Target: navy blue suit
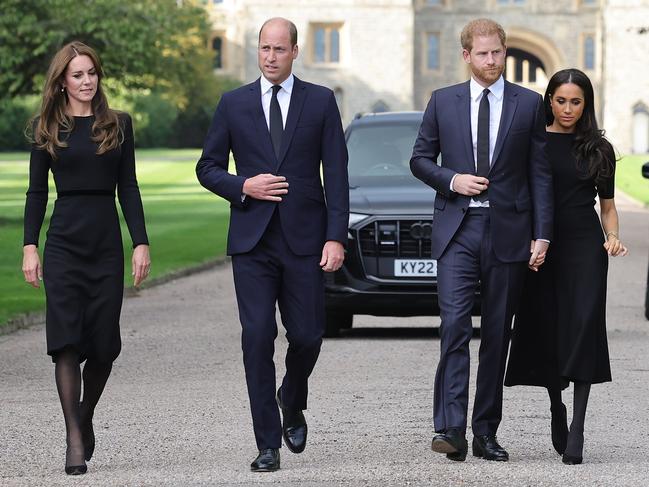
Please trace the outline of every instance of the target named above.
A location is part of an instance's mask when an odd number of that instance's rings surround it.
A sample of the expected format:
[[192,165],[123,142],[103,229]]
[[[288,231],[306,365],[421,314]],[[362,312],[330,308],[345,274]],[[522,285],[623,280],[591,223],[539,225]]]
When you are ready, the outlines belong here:
[[[318,356],[324,330],[324,273],[318,265],[325,241],[332,240],[347,244],[349,193],[347,170],[347,152],[339,113],[332,90],[295,78],[279,156],[275,154],[262,106],[260,80],[224,94],[219,102],[196,171],[201,185],[232,203],[227,251],[232,257],[234,279],[242,331],[242,347],[254,429],[258,449],[279,448],[281,444],[281,424],[275,396],[274,340],[277,334],[275,303],[279,307],[289,346],[286,358],[286,374],[282,383],[282,401],[287,408],[304,410],[307,405],[307,382]],[[264,173],[285,176],[290,187],[280,203],[249,198],[242,199],[244,179]],[[237,174],[228,173],[230,151],[234,158]],[[319,176],[321,164],[325,192]]]
[[[469,343],[472,333],[471,313],[476,285],[480,285],[482,301],[480,358],[472,420],[473,435],[495,434],[502,416],[502,383],[513,315],[516,307],[532,239],[552,239],[553,203],[551,169],[545,153],[545,122],[542,98],[536,93],[505,81],[501,117],[489,174],[488,198],[489,208],[469,208],[470,197],[450,191],[451,180],[455,174],[475,174],[471,127],[470,87],[468,82],[434,91],[425,112],[410,164],[414,175],[436,190],[432,234],[432,257],[438,260],[438,282],[441,319],[440,341],[441,350],[434,391],[434,423],[436,432],[444,432],[449,428],[465,429],[467,421],[469,368]],[[441,165],[435,164],[441,152]]]

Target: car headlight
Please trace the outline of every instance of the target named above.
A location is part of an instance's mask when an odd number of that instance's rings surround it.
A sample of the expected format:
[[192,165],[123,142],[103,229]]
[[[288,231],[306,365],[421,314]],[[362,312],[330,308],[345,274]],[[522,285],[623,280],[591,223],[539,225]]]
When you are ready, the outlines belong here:
[[[355,224],[360,222],[367,218],[368,218],[369,215],[356,213],[349,213],[349,220],[348,227],[350,228]],[[349,230],[348,233],[348,239],[351,239],[350,240],[354,238],[351,232]]]
[[368,218],[369,215],[356,213],[349,213],[349,222],[348,226],[351,227],[355,224],[367,218]]

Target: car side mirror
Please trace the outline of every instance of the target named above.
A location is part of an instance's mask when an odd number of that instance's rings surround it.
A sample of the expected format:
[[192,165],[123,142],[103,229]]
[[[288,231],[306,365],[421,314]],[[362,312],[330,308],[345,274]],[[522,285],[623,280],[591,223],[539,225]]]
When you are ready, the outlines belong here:
[[642,167],[642,174],[644,178],[649,178],[649,161],[648,161],[644,163]]

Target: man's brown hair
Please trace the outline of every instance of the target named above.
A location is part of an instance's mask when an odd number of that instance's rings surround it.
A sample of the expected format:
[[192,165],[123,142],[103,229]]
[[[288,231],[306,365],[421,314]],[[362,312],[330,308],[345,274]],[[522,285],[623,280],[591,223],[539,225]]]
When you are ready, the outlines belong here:
[[490,36],[494,34],[498,35],[503,46],[506,46],[506,33],[501,25],[490,19],[482,18],[473,20],[466,25],[463,29],[460,37],[462,48],[470,52],[473,46],[473,38],[476,36]]

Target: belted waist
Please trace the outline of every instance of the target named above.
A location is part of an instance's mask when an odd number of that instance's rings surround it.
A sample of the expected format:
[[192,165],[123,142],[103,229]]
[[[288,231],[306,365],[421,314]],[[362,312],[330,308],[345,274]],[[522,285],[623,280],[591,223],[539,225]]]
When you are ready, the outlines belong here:
[[107,196],[114,197],[115,195],[114,191],[108,190],[69,190],[65,191],[61,191],[57,192],[57,197],[80,196]]

